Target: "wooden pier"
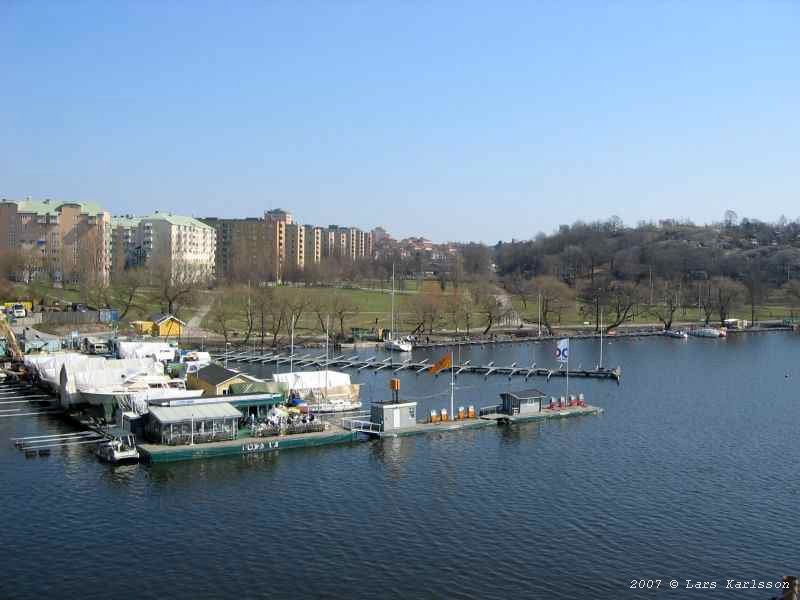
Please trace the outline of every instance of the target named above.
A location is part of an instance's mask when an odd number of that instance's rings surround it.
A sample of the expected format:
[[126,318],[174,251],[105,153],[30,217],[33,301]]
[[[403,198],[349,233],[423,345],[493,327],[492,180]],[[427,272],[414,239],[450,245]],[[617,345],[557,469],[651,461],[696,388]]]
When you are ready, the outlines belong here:
[[[395,373],[402,371],[414,371],[417,375],[428,371],[433,365],[427,358],[416,361],[410,358],[402,358],[398,361],[393,355],[378,359],[377,354],[363,358],[358,355],[337,355],[326,359],[325,355],[304,354],[262,353],[255,351],[232,351],[212,355],[214,359],[222,363],[260,364],[277,366],[291,364],[294,369],[322,369],[335,368],[339,369],[370,370],[374,372],[385,370]],[[483,375],[486,379],[491,375],[503,375],[509,377],[524,377],[526,380],[531,377],[566,377],[589,378],[613,380],[619,382],[621,378],[621,368],[573,369],[553,369],[538,367],[534,364],[524,365],[517,362],[505,366],[497,365],[493,362],[486,364],[474,364],[468,360],[441,371],[449,373],[452,369],[456,376],[465,373]]]

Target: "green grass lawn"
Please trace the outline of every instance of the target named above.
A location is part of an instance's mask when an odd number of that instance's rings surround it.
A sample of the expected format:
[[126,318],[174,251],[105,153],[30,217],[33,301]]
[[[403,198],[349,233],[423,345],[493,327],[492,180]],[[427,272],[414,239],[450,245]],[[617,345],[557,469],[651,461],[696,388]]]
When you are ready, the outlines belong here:
[[[135,320],[149,319],[152,314],[161,312],[161,305],[159,301],[154,299],[152,288],[144,288],[137,293],[135,301],[136,306],[130,309],[124,321],[129,322]],[[63,304],[78,303],[86,302],[80,291],[72,288],[64,288],[48,287],[43,290],[49,302],[57,301]],[[195,313],[197,309],[195,306],[180,307],[178,317],[185,321],[189,320]],[[202,293],[197,301],[202,302]],[[24,291],[26,286],[21,286]],[[121,308],[117,306],[112,308]]]
[[[757,308],[755,320],[778,320],[790,317],[793,313],[791,307],[780,304],[770,304]],[[584,316],[577,304],[573,304],[563,312],[561,322],[552,325],[573,326],[583,325],[587,321],[593,325],[593,318]],[[674,317],[675,322],[704,322],[705,314],[694,306],[685,310],[679,308]],[[538,307],[536,302],[530,303],[524,308],[522,302],[516,298],[512,301],[514,307],[526,321],[534,323],[538,321]],[[627,324],[634,324],[659,323],[658,319],[654,316],[648,305],[640,305],[634,319]],[[737,306],[728,317],[751,320],[750,306]],[[716,318],[716,314],[712,318],[712,323]],[[609,318],[605,318],[606,323]]]

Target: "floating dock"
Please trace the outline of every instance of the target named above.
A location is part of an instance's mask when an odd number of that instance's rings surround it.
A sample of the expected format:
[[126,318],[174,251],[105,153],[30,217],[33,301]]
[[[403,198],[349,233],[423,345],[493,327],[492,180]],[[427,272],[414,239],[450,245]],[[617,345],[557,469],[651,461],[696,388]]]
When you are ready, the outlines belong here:
[[217,442],[170,446],[146,443],[136,444],[143,461],[152,464],[229,456],[242,456],[267,453],[280,450],[315,447],[336,444],[343,444],[357,442],[362,438],[357,432],[346,430],[337,426],[333,426],[328,430],[321,432],[263,437],[247,437]]
[[[268,365],[273,363],[277,366],[291,363],[294,368],[312,368],[327,369],[333,367],[341,369],[368,370],[375,372],[386,370],[393,373],[404,371],[413,371],[418,374],[428,371],[433,365],[427,358],[417,361],[409,358],[397,361],[393,355],[380,359],[375,355],[363,358],[358,355],[340,355],[325,359],[325,355],[270,353],[246,351],[231,352],[212,355],[218,362],[227,362]],[[553,369],[538,367],[534,363],[528,366],[515,362],[510,365],[496,365],[493,361],[486,364],[474,364],[467,360],[460,364],[455,364],[449,369],[442,369],[441,373],[453,370],[456,376],[466,373],[483,375],[487,378],[491,375],[503,375],[509,377],[544,377],[548,380],[552,377],[567,377],[605,379],[619,382],[621,378],[621,368],[573,369]]]
[[588,405],[587,406],[563,407],[559,409],[547,409],[535,414],[531,414],[510,416],[505,414],[493,413],[474,418],[431,423],[417,423],[413,426],[387,431],[375,426],[377,424],[364,421],[354,421],[349,424],[345,422],[344,426],[372,437],[381,438],[393,438],[434,433],[442,433],[478,429],[494,426],[521,424],[527,422],[576,417],[598,415],[603,413],[603,408]]

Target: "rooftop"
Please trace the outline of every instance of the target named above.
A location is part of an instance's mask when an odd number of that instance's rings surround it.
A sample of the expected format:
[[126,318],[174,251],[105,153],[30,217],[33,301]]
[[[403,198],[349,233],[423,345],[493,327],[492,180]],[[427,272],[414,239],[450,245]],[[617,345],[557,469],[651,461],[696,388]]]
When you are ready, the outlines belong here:
[[508,396],[522,400],[529,399],[541,398],[545,397],[545,393],[539,390],[531,388],[531,389],[516,391],[512,392],[508,392],[500,393],[501,397]]
[[180,215],[176,215],[170,212],[158,212],[140,219],[143,220],[161,220],[166,221],[174,225],[195,227],[196,228],[213,230],[214,228],[193,217]]
[[2,203],[13,204],[17,204],[17,212],[22,213],[31,213],[43,216],[48,215],[57,215],[60,211],[61,207],[65,205],[76,205],[80,207],[81,213],[84,213],[93,215],[106,212],[100,205],[93,203],[47,199],[40,201],[34,201],[29,199],[21,200],[2,199]]
[[229,403],[224,403],[202,404],[197,405],[168,407],[164,406],[149,406],[150,413],[156,420],[163,424],[183,422],[194,420],[235,418],[239,418],[243,415]]
[[213,363],[199,369],[196,374],[197,378],[213,385],[218,385],[243,374],[234,370],[227,369],[219,365]]

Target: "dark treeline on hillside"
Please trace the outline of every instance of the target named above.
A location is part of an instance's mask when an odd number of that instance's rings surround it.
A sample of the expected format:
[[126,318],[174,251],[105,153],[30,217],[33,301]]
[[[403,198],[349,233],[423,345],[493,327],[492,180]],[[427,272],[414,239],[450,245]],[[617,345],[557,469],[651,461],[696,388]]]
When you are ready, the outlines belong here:
[[626,228],[617,216],[603,222],[565,224],[553,235],[540,234],[532,240],[497,244],[494,249],[497,273],[510,293],[529,299],[551,296],[552,289],[562,305],[564,295],[573,294],[586,316],[597,322],[603,309],[611,325],[629,320],[633,308],[643,303],[650,306],[654,316],[669,327],[677,310],[686,305],[702,308],[707,321],[727,318],[734,307],[746,305],[754,318],[759,307],[780,288],[780,295],[793,304],[800,298],[800,221],[790,222],[782,217],[776,224],[738,218],[729,210],[723,222],[709,225],[696,225],[688,221],[666,220]]

